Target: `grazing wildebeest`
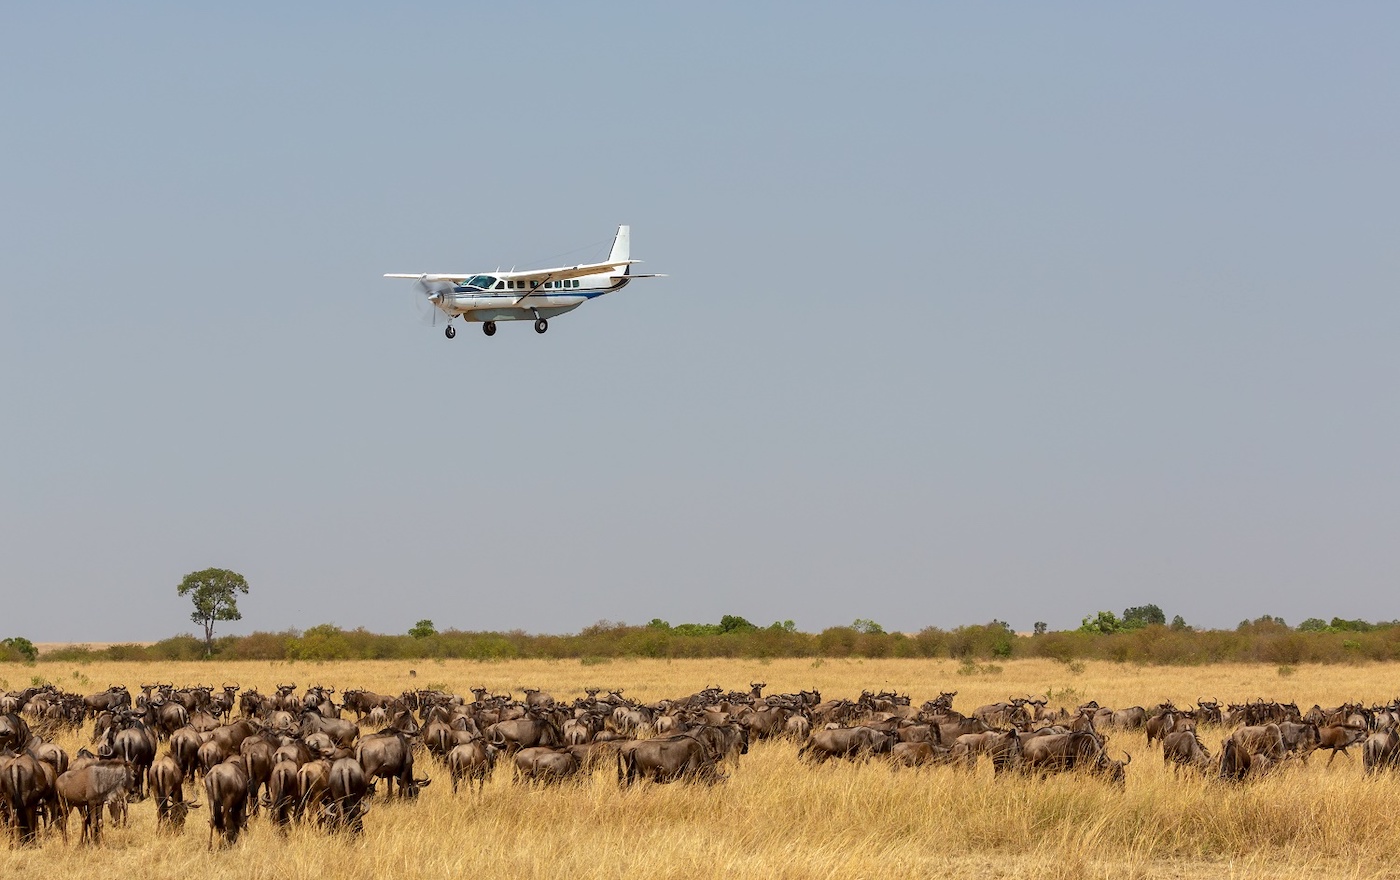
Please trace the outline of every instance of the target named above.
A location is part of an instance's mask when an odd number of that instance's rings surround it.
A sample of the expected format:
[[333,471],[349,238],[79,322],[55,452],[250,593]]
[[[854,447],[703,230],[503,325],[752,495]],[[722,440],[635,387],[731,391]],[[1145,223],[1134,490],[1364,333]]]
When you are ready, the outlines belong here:
[[833,757],[855,758],[889,752],[895,740],[893,735],[866,727],[815,730],[799,751],[798,758],[821,763]]
[[555,782],[576,775],[582,766],[570,750],[545,747],[529,747],[517,751],[513,759],[520,780],[532,782]]
[[398,781],[400,798],[417,798],[420,788],[429,785],[429,778],[415,779],[413,775],[413,752],[409,737],[398,731],[387,728],[378,733],[361,739],[355,751],[355,759],[360,763],[372,788],[377,787],[377,780],[381,778],[386,780],[388,788],[387,796],[392,797],[394,793],[394,781]]
[[176,833],[182,832],[189,810],[202,806],[195,802],[185,802],[183,792],[184,775],[177,760],[169,755],[158,758],[148,771],[149,792],[156,804],[158,829],[167,828]]
[[315,733],[326,733],[342,748],[352,749],[359,734],[359,727],[353,722],[336,718],[325,717],[315,707],[305,710],[302,718],[300,735],[304,738]]
[[267,797],[264,804],[268,811],[270,821],[274,826],[284,830],[297,815],[300,804],[300,792],[298,782],[298,772],[301,765],[292,760],[282,760],[276,762],[269,777],[267,787]]
[[1178,775],[1182,767],[1193,767],[1204,773],[1209,771],[1212,762],[1208,751],[1200,741],[1194,730],[1170,732],[1163,738],[1164,763],[1173,765]]
[[988,731],[981,733],[960,735],[954,742],[960,746],[959,753],[968,769],[974,769],[978,755],[987,755],[993,765],[994,775],[998,775],[1018,765],[1023,752],[1023,745],[1020,735],[1014,729],[1006,731]]
[[0,759],[0,798],[8,809],[11,821],[15,826],[21,844],[28,844],[36,839],[40,809],[53,798],[52,767],[24,751],[15,756]]
[[[680,780],[715,782],[721,778],[718,769],[718,763],[721,756],[712,745],[698,738],[682,734],[669,737],[633,741],[620,747],[618,753],[618,777],[620,785],[628,786],[643,778],[662,783]],[[869,731],[887,739],[887,735]]]
[[234,844],[247,822],[248,776],[241,756],[233,756],[212,768],[206,774],[204,780],[210,827],[209,849],[213,849],[216,832],[229,844]]
[[347,830],[354,835],[363,832],[363,818],[369,807],[366,801],[369,789],[365,771],[354,758],[342,758],[335,761],[329,773],[328,795],[324,809],[326,828],[331,831]]
[[511,755],[518,749],[538,746],[559,746],[564,744],[559,726],[552,717],[547,716],[527,717],[501,721],[487,727],[484,733],[489,742]]
[[1263,754],[1275,761],[1281,761],[1286,753],[1282,733],[1277,723],[1241,727],[1232,732],[1229,738],[1241,746],[1246,755]]
[[1395,725],[1391,724],[1381,731],[1371,735],[1364,744],[1362,753],[1364,772],[1369,775],[1381,770],[1393,770],[1400,766],[1400,734]]
[[1219,777],[1225,781],[1241,782],[1249,776],[1252,761],[1250,751],[1233,736],[1222,741],[1219,765]]
[[132,799],[140,801],[144,796],[146,772],[156,759],[157,739],[155,732],[143,722],[138,719],[132,719],[128,726],[118,729],[114,727],[109,729],[103,743],[98,750],[98,756],[106,758],[120,758],[131,763],[136,774],[136,783]]
[[1022,743],[1021,766],[1027,772],[1036,772],[1043,776],[1051,772],[1060,772],[1090,767],[1103,755],[1104,743],[1100,737],[1088,731],[1064,733],[1029,738]]
[[60,828],[65,844],[68,840],[67,825],[68,814],[74,809],[78,809],[83,824],[80,841],[100,844],[103,807],[118,799],[125,798],[135,785],[135,770],[129,762],[119,759],[88,762],[78,769],[66,771],[56,779],[55,787],[57,792]]
[[320,822],[324,817],[321,811],[325,800],[332,761],[326,757],[305,762],[297,771],[297,789],[299,793],[299,815],[313,817]]
[[484,790],[484,786],[494,767],[497,751],[495,747],[481,739],[478,739],[456,745],[448,752],[446,762],[452,781],[453,794],[457,792],[460,781],[464,778],[468,779],[469,789],[474,781],[479,793]]

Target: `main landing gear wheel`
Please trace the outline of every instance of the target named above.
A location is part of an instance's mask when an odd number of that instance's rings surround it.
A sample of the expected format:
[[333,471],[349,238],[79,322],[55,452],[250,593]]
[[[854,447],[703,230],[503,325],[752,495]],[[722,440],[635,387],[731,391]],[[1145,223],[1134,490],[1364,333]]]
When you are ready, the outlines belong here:
[[548,328],[548,323],[546,319],[540,318],[535,321],[534,328],[538,334],[542,334],[546,332]]
[[451,339],[455,337],[456,331],[454,327],[449,324],[445,330],[445,334],[446,338]]
[[495,335],[497,329],[495,321],[488,321],[483,324],[483,332],[487,337]]

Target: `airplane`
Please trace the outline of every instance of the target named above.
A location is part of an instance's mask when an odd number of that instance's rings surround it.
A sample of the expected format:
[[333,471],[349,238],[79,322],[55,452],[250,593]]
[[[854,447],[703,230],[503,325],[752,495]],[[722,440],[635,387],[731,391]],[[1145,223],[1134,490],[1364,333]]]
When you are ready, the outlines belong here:
[[566,313],[595,298],[620,289],[636,278],[667,277],[655,274],[633,274],[630,267],[642,261],[630,259],[630,225],[620,225],[606,261],[558,268],[455,274],[387,274],[383,277],[416,280],[428,302],[447,317],[445,336],[449,339],[456,337],[453,319],[482,323],[485,336],[495,336],[498,321],[534,320],[534,330],[541,335],[547,331],[549,318]]

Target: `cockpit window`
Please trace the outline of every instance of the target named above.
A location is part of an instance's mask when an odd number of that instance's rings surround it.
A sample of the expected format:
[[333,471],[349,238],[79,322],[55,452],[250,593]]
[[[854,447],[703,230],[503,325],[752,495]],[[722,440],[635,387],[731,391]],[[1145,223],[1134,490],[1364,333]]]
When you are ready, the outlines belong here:
[[479,275],[473,277],[466,282],[466,286],[482,289],[489,289],[498,281],[495,277],[487,275]]

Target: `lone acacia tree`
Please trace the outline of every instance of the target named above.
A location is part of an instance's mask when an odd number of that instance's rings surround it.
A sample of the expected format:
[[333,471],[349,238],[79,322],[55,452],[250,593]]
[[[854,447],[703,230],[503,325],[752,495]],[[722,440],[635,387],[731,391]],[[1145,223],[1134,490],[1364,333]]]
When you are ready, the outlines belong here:
[[191,614],[191,621],[204,627],[206,647],[206,657],[212,655],[212,640],[215,621],[232,621],[241,619],[236,600],[236,593],[248,594],[249,587],[244,576],[230,570],[211,568],[186,575],[177,589],[180,596],[190,595],[195,609]]

